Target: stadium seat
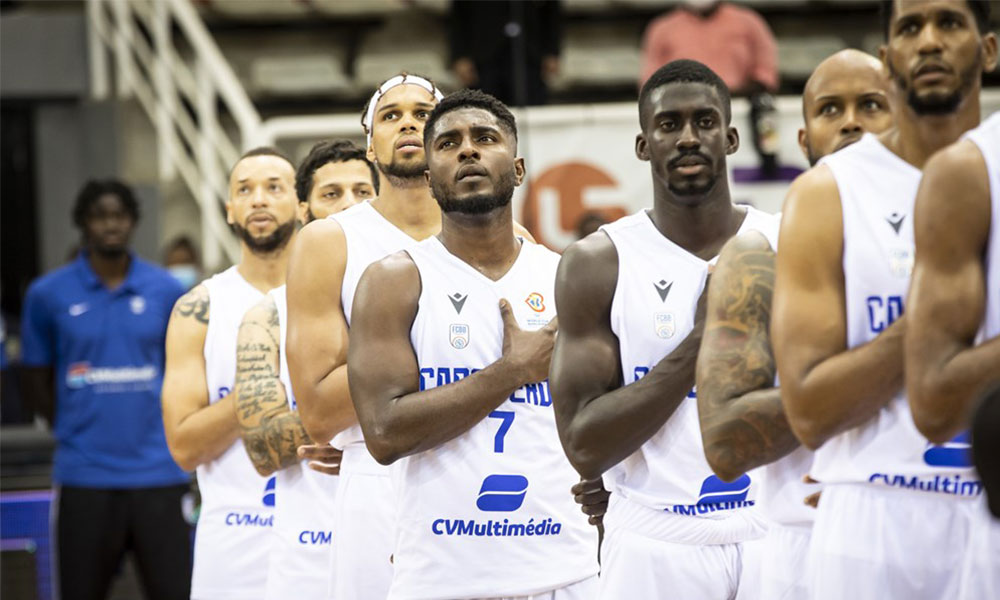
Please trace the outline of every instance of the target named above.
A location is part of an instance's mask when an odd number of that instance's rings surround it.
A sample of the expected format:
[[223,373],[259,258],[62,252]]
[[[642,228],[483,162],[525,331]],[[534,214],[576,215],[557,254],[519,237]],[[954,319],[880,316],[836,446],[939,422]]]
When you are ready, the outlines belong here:
[[409,71],[429,77],[446,90],[455,87],[454,78],[446,63],[449,52],[444,27],[438,20],[427,17],[419,13],[410,13],[406,15],[389,19],[384,26],[366,35],[362,42],[355,65],[355,84],[362,89],[370,89],[402,70]]
[[806,79],[820,62],[832,54],[846,47],[844,40],[835,36],[812,36],[808,37],[778,37],[778,59],[779,69],[782,76],[797,79]]

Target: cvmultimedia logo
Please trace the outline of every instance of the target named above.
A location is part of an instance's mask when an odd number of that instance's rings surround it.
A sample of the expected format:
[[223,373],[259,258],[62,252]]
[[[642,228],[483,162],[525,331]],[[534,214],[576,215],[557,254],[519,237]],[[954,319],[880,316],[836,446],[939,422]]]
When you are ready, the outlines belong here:
[[715,475],[711,475],[703,481],[699,495],[698,505],[716,504],[730,502],[745,502],[751,483],[750,477],[745,474],[731,483],[724,482]]
[[512,512],[520,508],[524,500],[528,486],[528,479],[521,475],[492,474],[488,476],[483,480],[476,503],[479,510],[487,512]]
[[966,431],[959,434],[944,444],[940,445],[929,444],[923,455],[924,462],[929,466],[946,467],[973,467],[971,452],[971,441],[970,432]]
[[267,480],[262,497],[262,505],[269,507],[275,507],[276,491],[276,476],[272,476]]

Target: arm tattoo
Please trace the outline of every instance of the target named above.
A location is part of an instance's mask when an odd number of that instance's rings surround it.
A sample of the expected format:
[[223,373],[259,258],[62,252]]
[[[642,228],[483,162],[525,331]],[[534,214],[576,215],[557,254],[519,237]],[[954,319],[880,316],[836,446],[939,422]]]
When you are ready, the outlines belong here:
[[236,407],[243,439],[249,456],[256,467],[274,471],[297,462],[297,447],[310,442],[297,413],[290,412],[287,402],[287,393],[280,379],[280,345],[278,339],[280,332],[277,310],[272,304],[252,309],[240,326],[239,342],[237,346]]
[[209,304],[210,298],[207,290],[203,285],[199,285],[181,297],[176,303],[173,310],[174,314],[183,317],[192,317],[201,323],[208,325]]
[[770,247],[739,248],[721,274],[717,271],[713,284],[720,285],[704,335],[703,356],[709,375],[698,391],[707,451],[715,454],[715,463],[730,466],[734,472],[773,462],[792,451],[798,444],[790,429],[781,404],[780,393],[774,386],[776,365],[769,337],[770,314],[774,282],[775,255]]

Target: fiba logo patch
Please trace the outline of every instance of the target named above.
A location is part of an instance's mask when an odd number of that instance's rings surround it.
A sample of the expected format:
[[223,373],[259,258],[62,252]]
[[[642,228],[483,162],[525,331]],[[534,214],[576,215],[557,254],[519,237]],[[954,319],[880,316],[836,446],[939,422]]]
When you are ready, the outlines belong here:
[[654,314],[654,326],[657,337],[664,339],[668,339],[674,335],[675,331],[675,318],[673,312],[659,312]]
[[890,272],[897,278],[909,278],[912,271],[914,263],[914,255],[912,250],[908,248],[890,248],[888,252]]
[[746,500],[751,483],[750,477],[745,474],[731,483],[724,482],[715,475],[711,475],[703,481],[699,495],[698,505],[715,504],[729,502],[742,502]]
[[262,498],[262,505],[269,507],[275,507],[276,487],[276,476],[271,476],[267,481]]
[[971,452],[971,441],[970,432],[966,431],[959,434],[944,444],[940,445],[929,444],[923,455],[924,461],[927,465],[941,467],[973,467]]
[[130,300],[130,309],[133,314],[139,315],[145,312],[146,306],[146,302],[143,297],[139,296],[133,296]]
[[452,347],[459,350],[463,349],[469,345],[469,326],[466,324],[451,324],[449,330],[449,340]]
[[90,368],[89,362],[79,362],[69,365],[67,371],[66,382],[68,387],[76,389],[84,387],[87,382],[87,374]]
[[525,497],[528,484],[528,479],[521,475],[512,475],[494,474],[487,476],[483,481],[479,493],[476,504],[481,511],[490,512],[512,512],[520,508]]
[[545,311],[544,299],[542,295],[536,292],[532,292],[525,300],[525,303],[534,311],[539,313]]

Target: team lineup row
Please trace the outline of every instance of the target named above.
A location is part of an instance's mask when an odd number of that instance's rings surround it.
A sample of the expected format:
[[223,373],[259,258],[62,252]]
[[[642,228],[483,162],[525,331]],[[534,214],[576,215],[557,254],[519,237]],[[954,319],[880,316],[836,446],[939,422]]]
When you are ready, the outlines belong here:
[[882,62],[855,50],[838,53],[817,66],[804,91],[801,147],[814,167],[792,183],[781,218],[731,203],[725,159],[740,146],[725,84],[702,64],[681,59],[659,68],[639,92],[636,158],[651,163],[653,206],[608,225],[557,254],[537,244],[512,218],[511,197],[526,175],[514,117],[501,102],[469,89],[443,97],[431,81],[403,73],[376,89],[362,115],[368,149],[321,143],[302,165],[310,182],[296,190],[296,169],[274,149],[251,150],[232,167],[226,216],[241,238],[241,262],[189,291],[175,305],[167,332],[162,415],[170,452],[182,469],[196,469],[203,502],[196,535],[192,598],[456,599],[461,598],[617,599],[630,598],[988,598],[1000,595],[1000,525],[988,514],[983,485],[968,453],[969,416],[976,400],[1000,375],[1000,114],[980,122],[980,76],[997,65],[997,37],[986,28],[988,3],[935,1],[895,3]]

